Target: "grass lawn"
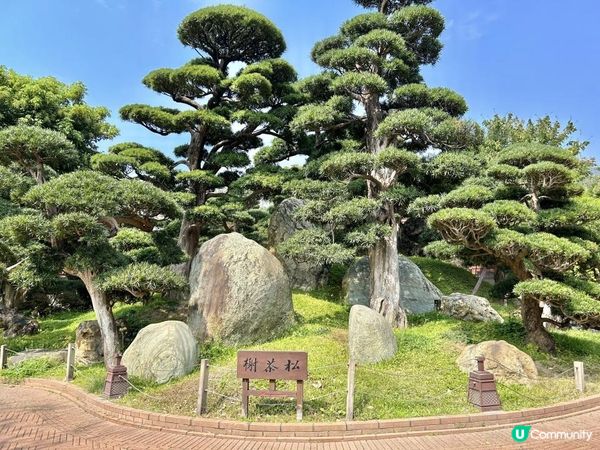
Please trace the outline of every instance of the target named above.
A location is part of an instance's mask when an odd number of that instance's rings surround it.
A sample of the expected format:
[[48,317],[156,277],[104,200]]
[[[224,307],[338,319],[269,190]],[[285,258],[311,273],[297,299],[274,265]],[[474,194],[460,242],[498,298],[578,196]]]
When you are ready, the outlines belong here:
[[[357,367],[354,417],[363,420],[476,412],[466,402],[467,375],[457,368],[455,360],[466,344],[493,339],[504,339],[530,354],[538,364],[540,379],[537,383],[525,385],[499,380],[499,391],[505,411],[544,405],[579,397],[570,370],[575,359],[584,361],[589,375],[586,395],[600,392],[600,334],[587,331],[568,330],[554,333],[559,350],[556,356],[543,355],[524,343],[524,333],[515,305],[493,304],[505,319],[505,324],[464,322],[434,313],[409,317],[410,329],[395,331],[399,350],[393,359],[376,365]],[[298,323],[288,334],[268,343],[250,348],[259,349],[308,351],[310,379],[305,385],[305,421],[326,421],[344,419],[345,413],[348,308],[324,294],[309,294],[296,292],[293,297]],[[200,348],[201,358],[210,358],[209,417],[240,419],[240,383],[235,374],[235,349],[214,344]],[[119,402],[138,408],[194,416],[199,375],[197,371],[160,387],[134,378],[130,379],[142,392],[133,391]],[[414,260],[443,292],[470,292],[476,280],[469,272],[445,264],[423,258]],[[250,421],[295,421],[293,401],[251,398]],[[42,331],[35,342],[44,342],[40,336],[47,331],[54,333],[51,343],[67,342],[81,317],[63,315],[52,317],[53,328],[42,323]],[[99,393],[102,389],[105,373],[101,365],[78,369],[75,382],[89,391]],[[63,367],[48,367],[40,365],[4,371],[4,377],[12,381],[27,376],[64,377]],[[58,338],[59,331],[68,335],[66,342]],[[146,308],[139,304],[120,308]],[[6,343],[13,349],[13,340]],[[484,286],[482,295],[488,292]]]

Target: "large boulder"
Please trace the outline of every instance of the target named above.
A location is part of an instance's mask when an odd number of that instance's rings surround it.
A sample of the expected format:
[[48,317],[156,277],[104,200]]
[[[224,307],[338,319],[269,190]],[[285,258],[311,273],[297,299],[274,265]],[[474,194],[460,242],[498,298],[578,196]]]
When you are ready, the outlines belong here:
[[[416,264],[403,255],[399,255],[398,261],[399,269],[400,295],[399,302],[401,307],[410,313],[415,314],[433,311],[438,307],[441,301],[442,294],[436,286],[428,280]],[[349,269],[345,277],[343,285],[346,302],[351,305],[358,304],[369,305],[370,287],[370,269],[368,257],[363,257],[355,262]]]
[[128,374],[159,383],[165,383],[172,379],[185,375],[193,370],[197,362],[198,352],[197,343],[190,329],[185,323],[178,321],[166,321],[146,326],[141,329],[132,343],[123,354],[122,363],[127,368]]
[[374,363],[389,359],[394,356],[397,350],[397,342],[390,324],[383,316],[372,309],[362,305],[354,305],[351,309],[349,319],[348,341],[349,345],[349,354],[351,359],[358,363]]
[[477,321],[492,321],[502,323],[504,322],[503,318],[492,307],[487,299],[478,296],[458,293],[454,293],[450,295],[442,297],[440,310],[443,313],[462,320]]
[[538,372],[534,362],[531,357],[505,341],[502,340],[498,341],[485,341],[478,344],[468,345],[462,352],[456,361],[460,369],[465,372],[477,370],[477,363],[475,358],[479,356],[485,356],[485,369],[491,372],[496,376],[507,378],[520,382],[527,382],[537,379]]
[[276,250],[277,246],[289,238],[298,231],[315,228],[315,225],[308,221],[297,218],[295,214],[299,208],[303,205],[304,201],[293,198],[289,198],[280,203],[271,216],[268,229],[269,246],[282,263],[288,275],[292,289],[293,288],[304,290],[313,290],[323,285],[326,281],[327,270],[324,265],[315,264],[298,258],[292,258],[278,254]]
[[103,361],[103,342],[100,328],[96,320],[89,320],[80,323],[76,330],[75,349],[75,360],[76,364],[87,365]]
[[67,354],[67,350],[55,350],[57,351],[40,349],[35,349],[33,350],[29,350],[17,353],[7,359],[7,363],[8,367],[12,367],[17,366],[26,361],[38,359],[45,359],[55,364],[66,363]]
[[284,331],[294,323],[294,315],[289,281],[281,262],[265,248],[237,233],[219,235],[203,244],[192,262],[190,277],[190,292],[188,324],[197,339],[214,339],[232,345],[264,341],[268,340]]

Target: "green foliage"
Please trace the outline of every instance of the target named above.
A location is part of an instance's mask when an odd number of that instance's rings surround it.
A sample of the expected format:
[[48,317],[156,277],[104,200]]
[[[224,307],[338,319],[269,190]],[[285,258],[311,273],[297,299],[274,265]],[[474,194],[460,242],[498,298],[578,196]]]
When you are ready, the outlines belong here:
[[365,226],[357,228],[353,231],[349,232],[345,237],[346,243],[352,247],[362,250],[367,250],[376,244],[376,243],[390,234],[391,230],[389,226],[381,224],[369,224]]
[[577,197],[571,198],[568,203],[558,208],[553,208],[540,211],[538,217],[538,221],[541,227],[548,230],[566,228],[585,225],[587,223],[594,222],[600,220],[600,200],[590,197]]
[[353,251],[337,243],[332,243],[329,237],[325,231],[317,229],[299,230],[278,246],[277,249],[278,253],[301,261],[303,260],[317,264],[325,264],[329,265],[336,264],[345,264],[350,262],[354,257]]
[[438,259],[446,261],[450,261],[453,259],[458,257],[463,249],[461,245],[450,244],[442,240],[433,241],[426,245],[423,249],[424,254],[429,257]]
[[415,199],[408,207],[408,214],[414,217],[425,218],[441,209],[442,199],[441,195],[434,194]]
[[272,22],[262,15],[245,7],[229,5],[219,5],[201,9],[189,15],[183,20],[178,29],[178,37],[183,44],[191,47],[207,55],[215,64],[219,61],[254,63],[262,59],[279,57],[285,51],[285,42],[281,33]]
[[120,202],[118,194],[118,181],[111,177],[92,171],[80,171],[69,173],[53,179],[43,185],[37,186],[30,190],[24,199],[28,204],[40,208],[54,208],[59,212],[83,212],[95,217],[106,216],[117,210]]
[[482,169],[483,163],[473,152],[442,152],[429,161],[426,167],[427,172],[436,179],[444,181],[449,180],[457,182],[465,180],[470,177],[478,175]]
[[110,114],[108,108],[90,106],[85,101],[86,87],[81,83],[65,84],[52,77],[33,78],[28,76],[21,75],[0,65],[0,128],[17,125],[34,126],[62,133],[75,148],[80,152],[88,155],[95,151],[97,144],[100,140],[112,138],[118,134],[117,128],[106,121]]
[[493,217],[497,224],[501,227],[507,228],[520,227],[527,227],[533,225],[537,219],[537,215],[521,202],[513,200],[498,200],[487,204],[481,210]]
[[325,215],[324,221],[336,224],[340,223],[345,224],[354,224],[368,221],[379,207],[380,203],[377,201],[372,199],[357,197],[332,207]]
[[551,280],[528,280],[520,282],[515,286],[514,291],[516,295],[520,295],[548,303],[559,308],[565,313],[572,316],[577,315],[587,316],[590,321],[593,318],[597,321],[600,316],[600,302],[582,292],[567,285]]
[[540,232],[530,234],[526,237],[529,250],[529,258],[533,261],[535,265],[544,269],[563,271],[573,268],[574,265],[585,261],[591,256],[589,251],[583,247],[565,238],[558,237],[552,234]]
[[187,283],[183,277],[177,274],[167,267],[161,267],[154,264],[144,263],[135,263],[106,272],[98,283],[98,287],[107,292],[114,291],[119,291],[128,292],[137,297],[145,297],[152,294],[159,293],[164,293],[174,289],[181,289],[185,287]]
[[356,152],[341,152],[330,155],[321,165],[320,170],[322,174],[330,177],[341,178],[343,179],[358,174],[367,174],[374,166],[374,156],[368,153]]
[[512,144],[535,143],[557,147],[562,147],[567,149],[574,155],[578,154],[589,145],[589,142],[573,140],[572,136],[577,130],[573,122],[569,120],[564,127],[558,121],[554,121],[548,116],[540,118],[535,121],[530,119],[526,121],[520,119],[513,114],[509,114],[503,117],[496,115],[491,119],[484,121],[484,125],[487,131],[487,138],[483,150],[493,153]]
[[404,109],[417,108],[436,108],[456,117],[464,115],[468,109],[464,98],[455,92],[446,88],[428,88],[425,84],[415,83],[402,86],[394,90],[392,103],[395,107]]
[[408,171],[417,167],[421,160],[419,156],[409,151],[392,147],[388,147],[377,154],[375,159],[377,166],[394,170],[398,173],[402,173]]
[[436,62],[442,49],[442,45],[439,41],[438,38],[444,29],[444,19],[438,11],[432,8],[422,5],[410,5],[396,11],[390,16],[389,23],[389,28],[400,34],[404,37],[408,47],[416,57],[420,64],[432,64]]
[[458,188],[445,195],[441,200],[441,206],[447,208],[467,207],[476,208],[480,207],[485,203],[491,201],[494,197],[494,193],[488,188],[484,186],[472,185],[466,185]]
[[357,95],[358,96],[372,94],[370,93],[382,94],[387,90],[388,86],[385,80],[377,74],[365,73],[348,72],[334,79],[331,85],[334,91],[334,92],[342,94],[344,93]]
[[469,247],[479,242],[491,231],[497,226],[492,217],[485,213],[474,209],[462,208],[448,208],[437,212],[431,215],[428,220],[428,224],[439,232],[443,236],[445,240],[452,244],[462,244]]
[[219,84],[223,78],[222,74],[215,68],[208,65],[200,64],[190,64],[177,69],[171,69],[165,68],[152,71],[143,79],[143,84],[157,92],[171,95],[171,94],[193,98],[200,98],[209,94],[214,86]]
[[498,164],[506,164],[520,168],[524,168],[529,165],[544,162],[552,162],[572,169],[578,165],[578,160],[570,151],[561,149],[555,146],[546,145],[534,143],[526,144],[513,144],[502,151],[497,160]]
[[224,179],[216,175],[211,172],[203,170],[191,170],[193,171],[182,172],[178,173],[176,177],[180,181],[191,181],[198,185],[204,186],[208,188],[212,188],[219,187],[224,185]]

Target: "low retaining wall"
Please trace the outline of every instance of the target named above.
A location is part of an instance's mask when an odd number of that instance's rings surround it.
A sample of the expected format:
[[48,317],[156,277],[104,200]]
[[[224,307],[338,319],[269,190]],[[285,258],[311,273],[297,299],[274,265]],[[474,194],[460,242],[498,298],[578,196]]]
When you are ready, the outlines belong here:
[[165,430],[182,433],[234,437],[262,440],[317,442],[363,439],[368,436],[372,438],[383,438],[467,432],[505,427],[511,424],[525,424],[556,419],[600,407],[600,394],[547,407],[526,409],[521,411],[505,412],[499,411],[465,415],[424,417],[420,418],[364,421],[343,421],[328,423],[284,423],[244,422],[170,415],[139,410],[120,405],[90,394],[78,387],[64,382],[44,379],[29,379],[24,381],[25,385],[54,392],[72,401],[88,412],[106,420],[148,429]]

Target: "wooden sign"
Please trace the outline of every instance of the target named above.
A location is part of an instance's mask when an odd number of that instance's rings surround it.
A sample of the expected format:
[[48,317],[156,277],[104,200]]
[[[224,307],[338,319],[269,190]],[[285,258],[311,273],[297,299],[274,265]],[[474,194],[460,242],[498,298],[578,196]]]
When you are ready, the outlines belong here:
[[[239,351],[237,357],[237,376],[242,379],[242,416],[247,417],[248,411],[249,396],[270,397],[296,397],[296,410],[297,420],[302,420],[303,398],[303,383],[308,377],[308,356],[306,352],[251,351]],[[296,391],[277,391],[276,380],[296,380]],[[250,379],[258,379],[269,380],[269,390],[250,390]]]

